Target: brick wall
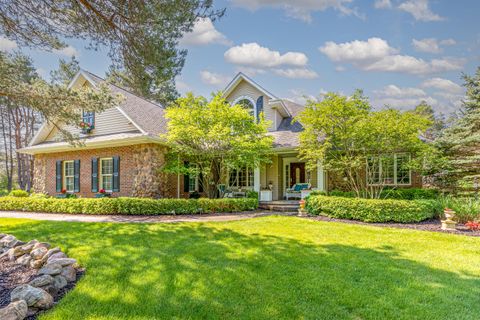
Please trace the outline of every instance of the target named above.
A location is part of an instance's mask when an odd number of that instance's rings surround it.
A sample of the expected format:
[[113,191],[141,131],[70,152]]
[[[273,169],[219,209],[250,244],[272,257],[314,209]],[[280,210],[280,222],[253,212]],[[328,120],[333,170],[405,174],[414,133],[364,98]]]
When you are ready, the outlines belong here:
[[94,193],[91,192],[91,159],[95,157],[97,158],[118,156],[120,159],[120,191],[112,193],[114,197],[123,196],[168,197],[176,197],[177,193],[177,176],[163,173],[159,170],[164,160],[164,149],[160,146],[153,144],[144,144],[142,145],[136,145],[119,147],[85,150],[78,150],[58,153],[40,154],[35,156],[35,167],[34,190],[37,192],[45,192],[51,195],[56,195],[56,161],[76,160],[80,160],[80,192],[76,194],[82,197],[94,197]]

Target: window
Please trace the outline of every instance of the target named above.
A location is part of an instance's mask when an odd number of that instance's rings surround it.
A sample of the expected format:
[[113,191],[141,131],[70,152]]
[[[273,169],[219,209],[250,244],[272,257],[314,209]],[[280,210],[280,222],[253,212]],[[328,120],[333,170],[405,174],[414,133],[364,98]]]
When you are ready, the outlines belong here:
[[100,189],[103,189],[108,192],[112,192],[113,186],[113,158],[101,158],[100,161]]
[[[199,182],[198,175],[189,175],[189,179],[188,184],[189,186],[188,191],[191,192],[199,191]],[[196,169],[197,168],[198,170],[198,165],[194,165]]]
[[239,100],[234,104],[237,104],[241,106],[245,109],[254,117],[256,116],[255,113],[255,107],[253,103],[248,99],[244,98]]
[[95,118],[95,114],[94,112],[84,111],[82,113],[82,121],[85,123],[89,124],[92,129],[94,126]]
[[240,170],[235,169],[231,171],[230,172],[229,182],[229,186],[236,187],[253,187],[254,183],[254,170],[250,168],[244,168]]
[[75,186],[74,179],[75,181],[74,174],[74,161],[63,161],[63,183],[64,189],[68,192],[74,192],[74,184]]
[[372,185],[380,184],[387,185],[411,185],[411,171],[408,167],[408,163],[410,160],[410,154],[392,154],[394,155],[374,156],[368,157],[368,163],[366,175],[367,175],[367,184]]

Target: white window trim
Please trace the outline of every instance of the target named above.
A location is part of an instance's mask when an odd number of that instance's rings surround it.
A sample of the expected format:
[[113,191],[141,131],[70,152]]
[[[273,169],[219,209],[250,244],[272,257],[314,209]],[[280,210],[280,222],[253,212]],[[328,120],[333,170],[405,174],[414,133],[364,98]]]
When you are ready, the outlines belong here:
[[[67,160],[62,162],[62,176],[63,190],[64,188],[67,192],[68,193],[74,193],[75,187],[75,167],[74,160]],[[73,165],[73,169],[74,171],[72,175],[66,175],[66,165],[67,163],[71,163]],[[72,190],[68,190],[66,180],[68,178],[73,178],[73,186]]]
[[[105,157],[99,159],[99,175],[98,173],[99,179],[99,188],[98,190],[104,189],[106,193],[107,192],[113,192],[113,157]],[[103,162],[102,160],[111,160],[112,162],[112,172],[111,174],[102,174],[102,170]],[[103,186],[103,177],[104,175],[107,176],[111,176],[112,178],[112,189],[105,189]]]
[[[382,186],[380,185],[387,186],[411,186],[412,184],[412,171],[413,170],[409,169],[409,183],[397,183],[397,164],[398,166],[397,157],[399,155],[408,155],[408,161],[411,161],[411,154],[407,153],[394,153],[394,175],[393,180],[394,178],[394,183],[369,183],[368,180],[368,170],[365,171],[367,186]],[[379,171],[381,174],[382,170],[382,161],[379,161]]]
[[243,96],[237,97],[232,104],[233,105],[235,105],[240,101],[245,99],[251,102],[253,106],[253,108],[254,118],[257,119],[257,108],[256,103],[253,98],[249,97],[251,96],[244,95]]
[[[199,192],[199,176],[197,175],[193,178],[195,178],[195,190],[190,190],[190,179],[192,179],[192,177],[193,176],[189,175],[189,190],[188,192],[190,193]],[[198,167],[198,165],[195,165],[195,167]]]

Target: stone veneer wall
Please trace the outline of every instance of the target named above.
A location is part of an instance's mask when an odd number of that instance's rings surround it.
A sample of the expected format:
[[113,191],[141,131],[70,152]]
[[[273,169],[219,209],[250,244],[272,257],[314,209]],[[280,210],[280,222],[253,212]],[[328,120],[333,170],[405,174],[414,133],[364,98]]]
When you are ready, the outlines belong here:
[[35,156],[34,165],[34,183],[33,188],[35,192],[40,192],[56,195],[55,166],[57,160],[80,160],[80,192],[76,193],[78,196],[87,197],[94,197],[95,193],[91,193],[91,159],[94,157],[98,158],[120,156],[120,191],[112,194],[113,197],[120,196],[151,197],[157,198],[164,197],[176,197],[177,176],[164,173],[160,170],[165,162],[165,147],[155,144],[142,144],[127,146],[86,150],[79,149],[74,151],[55,153],[39,154]]

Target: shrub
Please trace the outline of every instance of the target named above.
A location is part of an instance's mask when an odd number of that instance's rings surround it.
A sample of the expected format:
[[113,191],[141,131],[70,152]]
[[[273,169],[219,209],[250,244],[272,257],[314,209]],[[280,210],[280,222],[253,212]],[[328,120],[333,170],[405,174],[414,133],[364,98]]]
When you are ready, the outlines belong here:
[[345,191],[335,190],[331,190],[333,191],[329,191],[328,194],[330,196],[343,197],[352,198],[356,197],[355,192],[351,191]]
[[39,198],[32,197],[26,198],[8,197],[0,198],[0,210],[9,211],[20,211],[77,214],[114,214],[137,215],[187,214],[229,212],[248,211],[257,209],[259,200],[250,198],[244,198],[234,199],[230,198],[220,199],[159,199],[137,198],[122,197],[118,198],[79,198],[75,199]]
[[259,193],[255,191],[251,190],[247,190],[246,195],[247,198],[251,198],[258,199],[259,197]]
[[392,199],[412,200],[417,199],[435,199],[439,197],[439,191],[435,189],[410,188],[391,189],[387,189],[382,190],[381,198]]
[[7,189],[0,189],[0,197],[5,196],[7,196],[9,193]]
[[50,198],[51,197],[47,194],[43,193],[38,193],[32,192],[34,193],[31,193],[29,197],[32,198],[42,199],[46,198]]
[[9,196],[14,197],[28,197],[29,195],[29,193],[27,191],[19,189],[15,190],[12,190],[9,194]]
[[436,200],[410,200],[378,199],[347,198],[343,197],[321,196],[312,196],[307,199],[306,208],[310,214],[323,215],[334,218],[357,220],[368,222],[397,222],[404,223],[417,222],[432,218],[439,214],[442,209]]
[[468,221],[472,221],[480,218],[480,200],[474,198],[460,197],[445,196],[438,199],[438,200],[442,208],[449,208],[455,211],[455,220],[461,223],[464,223]]

